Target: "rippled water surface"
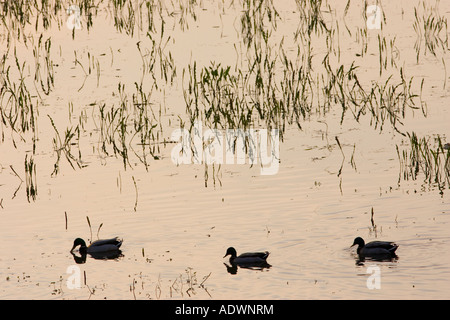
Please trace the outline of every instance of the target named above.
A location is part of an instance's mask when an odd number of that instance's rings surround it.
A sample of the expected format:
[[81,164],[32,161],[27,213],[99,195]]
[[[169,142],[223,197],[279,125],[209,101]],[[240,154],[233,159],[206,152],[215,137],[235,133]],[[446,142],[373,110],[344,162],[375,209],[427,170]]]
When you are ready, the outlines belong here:
[[[242,1],[179,1],[161,4],[132,0],[133,24],[126,4],[121,10],[115,1],[91,1],[97,8],[88,30],[89,16],[81,5],[81,29],[67,29],[69,14],[63,9],[50,16],[51,25],[44,29],[42,16],[32,7],[29,22],[21,26],[11,7],[7,13],[3,2],[1,47],[2,115],[0,150],[0,299],[450,299],[450,218],[447,149],[441,149],[439,182],[426,176],[425,165],[419,167],[416,178],[405,176],[403,152],[410,152],[412,143],[408,135],[414,132],[436,150],[439,139],[445,144],[450,134],[450,74],[446,24],[437,36],[435,55],[427,47],[422,20],[431,14],[446,20],[450,13],[449,2],[382,2],[382,29],[367,29],[362,2],[324,1],[320,7],[322,18],[330,32],[328,49],[325,31],[302,29],[311,13],[309,1],[263,1],[263,11],[256,11],[258,1],[248,8]],[[262,83],[267,84],[271,75],[276,99],[282,100],[283,56],[292,61],[295,70],[310,68],[312,109],[296,121],[252,113],[253,121],[240,129],[280,129],[279,168],[273,175],[262,175],[260,164],[176,164],[170,159],[178,142],[171,136],[177,129],[189,127],[193,119],[187,111],[188,101],[196,96],[189,89],[190,69],[196,65],[198,83],[201,71],[210,66],[230,66],[230,73],[237,77],[240,72],[254,82],[255,71],[249,70],[248,61],[258,61],[256,52],[261,54]],[[376,121],[368,108],[356,122],[353,105],[347,100],[348,108],[344,115],[338,86],[328,106],[316,107],[323,101],[327,51],[331,68],[358,66],[355,72],[363,86],[382,84],[392,75],[391,84],[410,83],[415,105],[398,114],[398,123]],[[121,258],[107,260],[88,257],[81,263],[69,252],[77,236],[87,241],[116,236],[124,239]],[[387,261],[360,261],[351,245],[358,235],[367,241],[387,240],[399,243],[398,259]],[[233,268],[223,256],[230,245],[240,252],[269,250],[270,269]],[[11,98],[8,88],[17,88],[25,82],[34,111]],[[210,104],[202,100],[197,120],[205,132],[214,122],[206,116]],[[132,122],[144,108],[151,125],[140,128]],[[368,289],[374,266],[379,268],[379,288]],[[71,270],[79,271],[80,288],[74,289],[66,284],[74,275]],[[246,36],[244,25],[249,11],[253,38]],[[254,101],[272,101],[273,96],[263,93]],[[269,33],[267,43],[257,30],[260,26]],[[16,106],[26,114],[11,120]],[[258,94],[250,90],[242,94],[242,101]],[[148,29],[148,17],[154,17],[154,29]],[[392,103],[401,106],[407,92]],[[311,65],[304,61],[310,47]],[[56,3],[67,9],[71,3],[65,1]],[[224,117],[218,132],[225,134]],[[262,14],[264,23],[259,25],[257,13]],[[276,61],[273,71],[268,72],[271,61]],[[28,123],[29,129],[21,128],[21,121]],[[418,24],[413,9],[418,8]],[[147,104],[140,94],[148,94]],[[124,125],[118,120],[122,111]],[[132,25],[133,35],[125,26]]]

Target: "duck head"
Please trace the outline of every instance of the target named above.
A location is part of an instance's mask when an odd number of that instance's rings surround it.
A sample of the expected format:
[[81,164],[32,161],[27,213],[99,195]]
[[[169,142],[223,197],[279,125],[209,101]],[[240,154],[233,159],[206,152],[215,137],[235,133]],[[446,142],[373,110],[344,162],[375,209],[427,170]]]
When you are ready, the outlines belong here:
[[237,252],[236,252],[235,248],[231,247],[230,246],[227,250],[225,255],[224,258],[229,255],[231,255],[231,258],[235,258],[237,256]]
[[79,248],[80,253],[83,253],[83,251],[85,252],[87,248],[86,244],[84,240],[80,238],[76,238],[74,241],[74,243],[72,249],[69,251],[72,252],[78,246],[80,246],[80,250]]
[[364,247],[365,246],[365,242],[364,241],[361,237],[356,237],[358,238],[355,238],[353,243],[351,247],[356,246],[354,245],[358,245],[359,249],[360,247]]

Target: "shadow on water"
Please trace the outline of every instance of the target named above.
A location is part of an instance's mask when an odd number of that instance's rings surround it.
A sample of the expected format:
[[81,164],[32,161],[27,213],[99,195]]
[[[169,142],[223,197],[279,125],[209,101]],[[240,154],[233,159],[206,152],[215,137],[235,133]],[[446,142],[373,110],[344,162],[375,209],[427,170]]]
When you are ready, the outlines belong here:
[[383,254],[367,256],[362,255],[358,254],[354,254],[355,262],[355,264],[359,266],[363,266],[365,262],[397,262],[399,258],[396,254]]

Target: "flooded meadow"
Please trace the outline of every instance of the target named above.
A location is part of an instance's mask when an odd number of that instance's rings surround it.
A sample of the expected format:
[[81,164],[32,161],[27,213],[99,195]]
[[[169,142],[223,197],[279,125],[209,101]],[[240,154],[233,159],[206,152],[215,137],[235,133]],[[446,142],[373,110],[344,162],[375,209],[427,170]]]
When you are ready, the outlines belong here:
[[[447,18],[450,14],[450,4],[444,1],[230,0],[77,0],[7,1],[0,2],[0,299],[67,299],[71,300],[134,299],[260,299],[450,299],[450,60]],[[360,255],[353,243],[358,236],[367,241],[394,241],[399,247],[389,259]],[[230,246],[240,253],[269,251],[266,263],[242,264],[225,255]],[[124,241],[108,254],[94,252],[95,240],[118,238]],[[76,238],[84,239],[88,249],[71,250]]]

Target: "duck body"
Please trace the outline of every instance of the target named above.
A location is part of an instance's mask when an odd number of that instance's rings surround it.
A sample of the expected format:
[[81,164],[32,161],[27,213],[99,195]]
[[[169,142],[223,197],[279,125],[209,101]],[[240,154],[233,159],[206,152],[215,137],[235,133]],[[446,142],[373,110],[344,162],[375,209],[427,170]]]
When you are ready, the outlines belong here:
[[266,251],[264,252],[254,252],[244,253],[238,256],[236,251],[233,247],[229,247],[231,248],[228,248],[224,257],[224,258],[230,255],[230,263],[235,264],[263,264],[267,263],[266,261],[270,253]]
[[373,241],[366,244],[361,237],[357,237],[354,241],[352,246],[358,245],[357,250],[357,254],[364,257],[372,257],[389,256],[394,257],[396,256],[395,252],[399,246],[393,242],[385,241]]
[[118,237],[109,239],[97,240],[93,242],[87,247],[84,240],[80,238],[75,239],[71,252],[77,247],[80,246],[79,251],[82,254],[87,254],[85,253],[92,254],[110,252],[115,252],[120,251],[120,247],[122,244],[123,240],[118,239]]

